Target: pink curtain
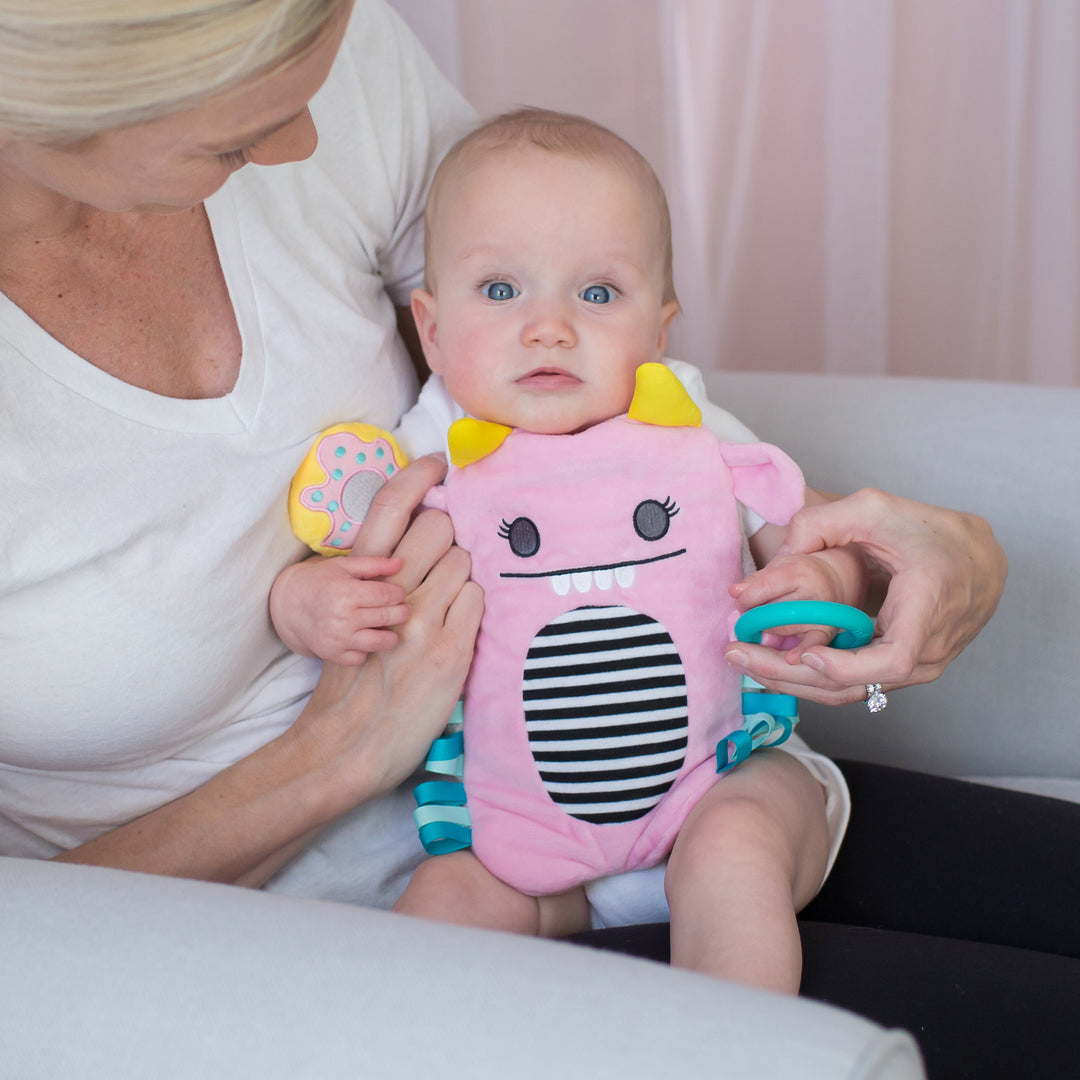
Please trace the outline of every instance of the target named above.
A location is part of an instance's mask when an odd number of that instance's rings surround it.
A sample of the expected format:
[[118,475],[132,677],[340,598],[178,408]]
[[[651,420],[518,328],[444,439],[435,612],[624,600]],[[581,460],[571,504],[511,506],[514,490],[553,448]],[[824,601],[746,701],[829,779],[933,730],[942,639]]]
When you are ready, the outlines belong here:
[[1074,0],[514,0],[393,0],[444,68],[483,114],[526,103],[586,113],[627,137],[652,161],[668,190],[675,226],[676,284],[684,308],[670,350],[707,368],[927,375],[1080,384],[1080,5]]

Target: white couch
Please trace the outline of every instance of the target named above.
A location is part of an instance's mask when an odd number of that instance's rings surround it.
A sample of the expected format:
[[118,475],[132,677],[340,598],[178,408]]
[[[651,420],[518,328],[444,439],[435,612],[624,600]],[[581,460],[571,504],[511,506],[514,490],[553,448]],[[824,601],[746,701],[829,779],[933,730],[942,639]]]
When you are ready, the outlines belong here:
[[[742,1077],[900,1080],[924,1075],[913,1040],[833,1008],[775,996],[593,950],[428,924],[344,905],[83,867],[0,858],[0,1075],[15,1077],[199,1077],[546,1078]],[[1080,484],[1076,473],[1080,390],[930,381],[728,374],[712,378],[713,396],[800,461],[813,485],[842,492],[870,483],[933,502],[974,510],[989,518],[1012,559],[1010,582],[997,617],[937,684],[891,693],[888,713],[872,719],[861,705],[831,711],[804,706],[804,733],[829,753],[1002,782],[1080,799],[1080,747],[1072,709],[1080,690],[1080,667],[1071,661],[1080,592]]]

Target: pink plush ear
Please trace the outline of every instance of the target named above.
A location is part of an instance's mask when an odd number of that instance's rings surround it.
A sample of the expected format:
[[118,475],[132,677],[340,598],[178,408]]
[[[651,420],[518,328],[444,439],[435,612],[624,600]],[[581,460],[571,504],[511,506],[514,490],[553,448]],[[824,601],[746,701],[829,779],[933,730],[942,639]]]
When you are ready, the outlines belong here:
[[770,523],[786,525],[795,512],[803,507],[805,495],[805,482],[800,469],[785,453],[774,446],[764,443],[745,444],[725,442],[720,445],[721,456],[732,472],[735,498]]

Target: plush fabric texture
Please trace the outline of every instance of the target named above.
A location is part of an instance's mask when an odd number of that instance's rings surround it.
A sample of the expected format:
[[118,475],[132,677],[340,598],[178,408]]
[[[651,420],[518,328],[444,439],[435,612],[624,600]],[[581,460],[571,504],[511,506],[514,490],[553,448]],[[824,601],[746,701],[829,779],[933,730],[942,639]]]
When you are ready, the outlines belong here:
[[473,850],[491,871],[524,893],[557,892],[606,874],[652,865],[667,853],[691,806],[716,780],[716,741],[742,724],[739,678],[721,659],[735,612],[727,587],[742,576],[743,539],[737,503],[743,502],[767,520],[784,525],[803,502],[804,483],[798,467],[774,446],[720,442],[708,429],[640,423],[623,416],[573,435],[538,435],[514,430],[490,455],[449,473],[443,494],[460,544],[472,554],[474,579],[485,589],[485,613],[465,694],[465,782],[473,828]]

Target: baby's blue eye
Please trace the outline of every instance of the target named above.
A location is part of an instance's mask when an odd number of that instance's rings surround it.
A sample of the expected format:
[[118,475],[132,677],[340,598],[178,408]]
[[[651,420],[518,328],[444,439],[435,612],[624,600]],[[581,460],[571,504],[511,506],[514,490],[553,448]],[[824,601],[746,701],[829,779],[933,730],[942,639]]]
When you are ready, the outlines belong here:
[[605,304],[610,302],[612,298],[611,292],[606,286],[600,285],[593,285],[586,288],[579,296],[588,303],[597,304]]
[[519,295],[519,291],[513,286],[507,282],[503,281],[496,281],[486,285],[483,290],[485,296],[489,299],[499,301],[509,300]]

